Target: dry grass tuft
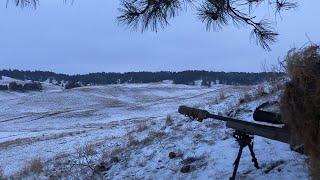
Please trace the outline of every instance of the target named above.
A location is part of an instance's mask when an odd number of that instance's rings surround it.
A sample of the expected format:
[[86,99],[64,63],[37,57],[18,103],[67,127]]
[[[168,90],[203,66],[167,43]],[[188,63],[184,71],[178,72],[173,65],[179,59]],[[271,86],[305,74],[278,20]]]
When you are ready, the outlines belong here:
[[129,143],[128,141],[128,146],[134,146],[139,145],[139,141],[135,139],[131,133],[128,134],[128,139]]
[[166,120],[166,124],[165,122],[166,126],[171,126],[173,123],[173,121],[170,115],[167,115]]
[[247,93],[245,94],[244,95],[244,96],[239,99],[239,104],[247,103],[248,102],[252,101],[253,97]]
[[137,127],[137,131],[136,129],[137,132],[142,132],[148,129],[149,128],[145,121],[140,123],[139,123]]
[[294,138],[292,140],[294,146],[297,142],[302,141],[306,154],[308,154],[310,158],[311,176],[312,174],[313,179],[319,179],[320,175],[320,46],[313,45],[302,49],[294,49],[289,51],[285,60],[287,71],[291,78],[290,82],[286,84],[285,91],[281,101],[281,110],[284,121],[289,127]]
[[268,94],[265,90],[265,89],[263,85],[259,85],[257,88],[256,92],[256,96],[258,97],[262,97]]
[[219,104],[219,102],[218,98],[214,98],[213,103],[214,104]]
[[86,155],[91,156],[96,155],[98,153],[95,149],[93,144],[88,144],[84,146],[83,151]]
[[272,94],[284,89],[285,89],[284,84],[285,86],[284,79],[279,79],[279,81],[277,82],[272,83],[271,85],[270,94]]
[[222,100],[226,99],[226,96],[223,90],[222,89],[219,93],[219,99]]
[[42,172],[43,172],[44,166],[44,165],[41,159],[40,158],[37,158],[33,159],[31,161],[27,162],[23,168],[20,173],[22,176],[26,176],[32,174],[38,174]]
[[92,156],[97,154],[98,153],[95,149],[93,144],[86,144],[86,145],[78,149],[77,150],[78,154],[80,155],[87,156]]
[[149,136],[147,137],[140,142],[144,145],[147,145],[154,141],[154,140],[162,137],[166,135],[166,133],[161,131],[156,131],[158,132],[151,132],[147,135]]

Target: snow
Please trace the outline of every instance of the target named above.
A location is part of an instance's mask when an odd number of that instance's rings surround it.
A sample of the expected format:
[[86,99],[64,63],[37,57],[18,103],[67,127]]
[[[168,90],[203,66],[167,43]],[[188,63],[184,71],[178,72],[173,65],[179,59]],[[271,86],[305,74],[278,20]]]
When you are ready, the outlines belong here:
[[[107,179],[227,179],[231,176],[233,168],[232,164],[238,151],[238,146],[232,137],[232,130],[226,128],[224,122],[209,119],[201,123],[189,119],[177,113],[178,105],[185,105],[202,108],[214,113],[227,113],[236,109],[241,109],[240,113],[235,113],[234,117],[252,122],[252,110],[266,100],[275,100],[279,94],[262,97],[250,102],[239,105],[239,98],[246,93],[254,93],[257,86],[237,86],[215,85],[210,88],[198,86],[176,85],[169,82],[145,84],[130,84],[98,86],[91,86],[65,90],[46,81],[43,92],[22,93],[0,92],[0,165],[7,176],[17,174],[26,163],[35,157],[39,157],[46,162],[46,166],[51,167],[54,159],[60,155],[71,156],[76,152],[78,148],[92,143],[99,153],[112,153],[116,148],[124,147],[125,151],[119,155],[120,162],[114,165],[102,176]],[[262,168],[257,170],[253,166],[248,149],[245,149],[239,167],[239,177],[243,179],[307,179],[308,175],[304,156],[291,151],[289,145],[259,137],[255,137],[255,153]],[[180,170],[186,159],[191,157],[197,159],[190,163],[194,169],[189,173],[181,173]],[[167,158],[170,151],[183,153],[181,157],[174,159]],[[139,142],[137,145],[128,145],[129,134]],[[168,114],[172,117],[173,124],[167,126],[165,122]],[[225,95],[226,99],[219,99],[219,95],[222,90]],[[142,123],[148,128],[136,130]],[[99,156],[98,162],[107,160]]]

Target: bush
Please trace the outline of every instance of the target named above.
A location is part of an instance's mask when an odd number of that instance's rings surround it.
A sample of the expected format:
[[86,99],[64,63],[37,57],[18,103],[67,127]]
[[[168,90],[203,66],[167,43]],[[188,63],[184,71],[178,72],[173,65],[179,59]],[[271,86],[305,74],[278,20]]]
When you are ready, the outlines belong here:
[[8,88],[8,90],[13,91],[22,91],[20,92],[27,91],[38,91],[42,90],[42,86],[40,82],[37,82],[27,83],[23,85],[21,84],[16,83],[18,82],[10,82]]
[[304,146],[305,153],[309,156],[310,160],[311,174],[314,179],[319,179],[320,175],[320,77],[320,50],[319,46],[314,45],[299,50],[295,49],[289,51],[285,60],[287,71],[292,80],[286,84],[284,94],[281,100],[281,111],[283,119],[290,129],[292,138],[292,145],[294,145],[300,141]]
[[24,91],[23,85],[21,84],[19,84],[15,82],[10,82],[9,85],[8,89],[11,91]]
[[258,97],[262,97],[268,94],[267,93],[265,90],[265,87],[262,85],[260,85],[258,86],[256,92],[257,90],[256,95]]
[[69,82],[65,84],[65,89],[72,89],[77,87],[81,87],[81,84],[77,82]]
[[201,85],[202,86],[211,87],[211,81],[206,80],[202,80]]
[[6,85],[0,85],[0,90],[8,90],[8,86]]
[[34,82],[32,83],[27,83],[23,85],[23,89],[27,91],[40,91],[42,90],[42,86],[40,82]]
[[43,172],[44,166],[42,160],[39,158],[35,158],[28,162],[27,163],[24,167],[21,172],[21,175],[26,176],[32,174],[38,174],[42,172]]
[[252,96],[247,93],[244,95],[244,96],[239,99],[239,104],[241,104],[252,101],[253,97],[252,99]]

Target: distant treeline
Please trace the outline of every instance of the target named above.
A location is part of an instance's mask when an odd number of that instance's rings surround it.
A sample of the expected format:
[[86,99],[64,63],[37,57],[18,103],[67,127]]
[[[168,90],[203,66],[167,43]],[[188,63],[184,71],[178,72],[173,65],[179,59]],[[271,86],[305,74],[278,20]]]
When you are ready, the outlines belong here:
[[68,84],[72,88],[73,85],[77,86],[88,85],[120,84],[125,83],[145,83],[160,82],[164,80],[172,80],[176,84],[180,84],[193,85],[196,80],[202,80],[202,85],[206,85],[209,86],[214,83],[224,84],[229,85],[254,85],[271,78],[275,78],[283,75],[284,74],[269,72],[257,73],[235,72],[224,72],[202,71],[193,71],[171,72],[167,71],[155,72],[138,72],[116,73],[111,72],[107,73],[103,72],[99,73],[92,73],[81,75],[74,75],[60,74],[52,72],[46,71],[31,71],[9,70],[0,70],[0,76],[6,76],[22,80],[41,81],[39,82],[47,81],[61,85],[65,85]]

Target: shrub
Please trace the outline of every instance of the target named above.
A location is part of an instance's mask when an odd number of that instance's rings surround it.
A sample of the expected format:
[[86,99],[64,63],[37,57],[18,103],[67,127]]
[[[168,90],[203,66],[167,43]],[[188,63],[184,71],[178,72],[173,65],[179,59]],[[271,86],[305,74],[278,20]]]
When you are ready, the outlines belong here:
[[252,96],[247,93],[244,95],[244,96],[239,99],[239,102],[240,104],[252,101]]
[[284,94],[281,100],[281,111],[283,119],[290,129],[293,138],[292,141],[292,145],[295,145],[295,143],[301,141],[304,146],[304,150],[309,156],[310,160],[311,174],[314,180],[320,178],[320,102],[320,50],[319,46],[314,45],[301,49],[293,49],[289,51],[285,60],[287,71],[292,80],[286,84]]
[[207,80],[202,80],[201,82],[201,86],[210,87],[211,87],[211,81]]
[[267,91],[266,93],[265,89],[263,85],[260,85],[258,86],[256,92],[257,90],[257,94],[255,94],[259,97],[261,97],[267,95]]
[[93,144],[88,144],[84,145],[84,146],[77,149],[77,154],[78,152],[79,156],[83,156],[84,157],[96,155],[98,153],[95,149]]
[[15,82],[10,82],[9,85],[8,89],[11,91],[24,91],[23,85],[21,84],[19,84]]
[[8,90],[8,86],[6,85],[0,85],[0,90]]
[[23,168],[20,174],[26,176],[30,174],[38,174],[42,172],[43,172],[44,165],[43,164],[42,160],[39,158],[35,158],[28,162],[27,163]]
[[135,139],[131,133],[128,134],[128,139],[129,143],[128,141],[128,146],[135,146],[139,144],[139,141]]
[[27,91],[40,91],[42,90],[42,86],[40,82],[34,82],[32,83],[27,83],[23,85],[23,89]]
[[81,87],[81,84],[77,82],[69,82],[65,84],[65,89],[71,89],[79,87]]
[[140,142],[141,144],[145,145],[149,144],[155,140],[156,139],[158,139],[166,135],[166,133],[161,131],[154,131],[156,132],[151,132],[147,135],[149,136],[147,137]]
[[137,125],[137,130],[135,131],[139,132],[142,132],[148,129],[148,124],[147,126],[146,122],[142,122]]

